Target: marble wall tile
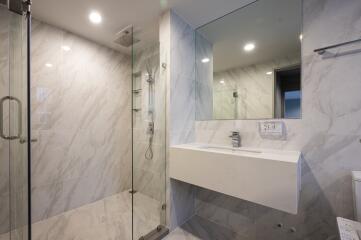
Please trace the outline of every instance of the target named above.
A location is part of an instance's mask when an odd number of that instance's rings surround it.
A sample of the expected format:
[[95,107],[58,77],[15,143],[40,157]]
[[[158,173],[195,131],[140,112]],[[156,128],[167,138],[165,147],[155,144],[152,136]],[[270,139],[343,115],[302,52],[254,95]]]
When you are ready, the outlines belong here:
[[[131,57],[94,43],[50,25],[34,20],[33,24],[32,35],[32,124],[33,137],[38,139],[37,143],[33,144],[32,155],[32,172],[33,222],[45,219],[65,211],[93,202],[131,187],[131,114],[130,110],[131,98]],[[72,50],[64,51],[61,46],[69,46]],[[46,67],[47,63],[51,63],[51,67]]]
[[[355,39],[360,37],[361,22],[361,2],[357,0],[338,1],[334,0],[304,0],[303,18],[302,79],[303,94],[302,103],[302,120],[283,120],[287,128],[287,140],[273,140],[263,139],[258,135],[257,121],[249,120],[197,122],[196,127],[197,141],[230,145],[229,139],[225,137],[230,129],[237,129],[241,131],[243,146],[296,150],[301,150],[303,154],[302,175],[302,188],[298,215],[292,215],[203,189],[197,189],[196,198],[196,211],[198,215],[253,239],[337,239],[336,215],[353,219],[352,192],[350,170],[361,170],[361,165],[359,159],[361,153],[359,140],[361,131],[361,126],[359,120],[361,116],[361,96],[359,92],[361,81],[361,71],[359,67],[361,61],[360,46],[356,44],[332,50],[323,56],[313,53],[313,49],[327,45]],[[279,221],[285,225],[283,229],[274,228]],[[290,227],[296,227],[296,233],[290,233]]]
[[[194,123],[195,124],[195,48],[195,34],[194,30],[172,11],[168,11],[160,18],[160,64],[166,67],[161,69],[160,80],[167,83],[167,131],[167,161],[169,161],[169,147],[172,145],[195,141]],[[194,195],[193,186],[167,178],[166,186],[167,198],[167,225],[171,230],[182,224],[194,214]],[[169,162],[167,162],[167,177],[169,169]]]
[[170,19],[171,28],[170,39],[171,44],[170,49],[170,66],[171,70],[170,95],[170,108],[171,140],[171,144],[178,144],[193,141],[194,137],[195,102],[194,104],[195,94],[195,65],[194,61],[195,57],[195,31],[177,15],[173,12],[171,12]]
[[[196,120],[207,120],[213,118],[213,99],[214,95],[213,84],[213,44],[209,41],[200,33],[196,31],[195,35],[196,59],[195,65],[196,63]],[[210,62],[203,62],[203,59],[205,59],[208,58]]]

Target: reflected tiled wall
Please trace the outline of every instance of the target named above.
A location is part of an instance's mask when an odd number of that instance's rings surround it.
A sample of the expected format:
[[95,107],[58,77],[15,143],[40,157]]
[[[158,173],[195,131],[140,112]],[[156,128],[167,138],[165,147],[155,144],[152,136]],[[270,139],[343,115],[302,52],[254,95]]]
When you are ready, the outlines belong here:
[[[272,118],[274,110],[273,108],[274,94],[274,75],[267,75],[266,73],[273,70],[296,65],[300,63],[299,57],[286,57],[284,58],[240,68],[236,68],[214,73],[213,92],[213,119],[253,119]],[[238,92],[238,98],[233,98],[233,92]]]
[[[32,177],[33,221],[41,220],[119,192],[131,188],[131,114],[130,110],[131,98],[131,57],[99,45],[67,32],[35,20],[32,31],[32,125],[33,137],[38,139],[37,143],[33,144],[32,155]],[[70,47],[70,52],[61,48],[65,46]]]
[[[214,109],[213,100],[214,96],[213,81],[213,44],[210,42],[198,32],[195,33],[196,61],[196,120],[205,120],[212,119],[213,115],[213,107]],[[209,61],[205,62],[206,59],[209,59]]]
[[[312,51],[317,48],[359,38],[361,30],[361,2],[357,0],[304,0],[303,41],[302,59],[303,73],[302,83],[303,89],[302,108],[304,117],[300,120],[284,120],[287,127],[287,141],[278,141],[262,139],[257,132],[257,121],[248,120],[228,121],[211,121],[197,122],[196,127],[197,141],[230,145],[227,135],[230,130],[238,129],[242,136],[243,146],[301,150],[304,156],[302,171],[302,189],[300,199],[299,213],[295,216],[203,189],[197,190],[196,203],[196,211],[198,215],[235,231],[245,239],[289,239],[338,239],[336,216],[353,218],[353,206],[350,170],[361,170],[361,149],[359,140],[361,132],[361,70],[360,66],[361,60],[360,45],[356,44],[332,50],[330,54],[326,54],[322,57]],[[280,222],[284,224],[284,229],[279,229],[274,226]],[[297,230],[294,234],[289,230],[293,226]]]

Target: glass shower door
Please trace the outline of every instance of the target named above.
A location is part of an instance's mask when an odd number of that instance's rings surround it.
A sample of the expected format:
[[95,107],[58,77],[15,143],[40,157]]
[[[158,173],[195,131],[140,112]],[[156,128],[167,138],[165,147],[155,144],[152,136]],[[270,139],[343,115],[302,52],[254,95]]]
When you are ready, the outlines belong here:
[[[160,79],[160,73],[165,70],[161,65],[159,51],[160,49],[159,42],[152,42],[141,45],[134,44],[132,58],[133,62],[132,87],[132,139],[133,143],[132,152],[133,167],[132,174],[133,178],[132,187],[132,201],[133,239],[160,239],[165,236],[168,232],[166,225],[166,164],[166,114],[166,83]],[[141,39],[135,33],[134,39]]]
[[0,4],[0,175],[0,201],[1,205],[0,216],[0,240],[27,240],[29,235],[28,226],[29,213],[28,202],[28,150],[29,145],[28,140],[28,115],[27,106],[28,100],[27,89],[28,85],[27,80],[27,23],[26,16],[9,11],[6,6]]

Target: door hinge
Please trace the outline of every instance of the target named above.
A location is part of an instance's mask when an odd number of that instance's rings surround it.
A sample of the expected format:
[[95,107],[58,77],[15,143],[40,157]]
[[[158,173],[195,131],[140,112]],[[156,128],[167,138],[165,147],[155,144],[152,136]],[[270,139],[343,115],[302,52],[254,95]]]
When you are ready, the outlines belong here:
[[30,0],[23,0],[22,5],[23,3],[23,9],[22,7],[23,14],[29,14],[31,13],[31,9],[32,1]]

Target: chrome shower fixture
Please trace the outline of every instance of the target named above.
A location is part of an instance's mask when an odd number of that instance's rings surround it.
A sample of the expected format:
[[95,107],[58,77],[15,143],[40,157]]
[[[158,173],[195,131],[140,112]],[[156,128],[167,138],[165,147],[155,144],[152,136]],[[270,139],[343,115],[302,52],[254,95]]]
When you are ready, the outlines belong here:
[[145,81],[148,82],[149,84],[153,84],[154,83],[154,79],[148,72],[148,79]]
[[148,145],[145,153],[145,157],[148,161],[149,160],[153,159],[153,144],[154,128],[154,122],[148,122],[147,133],[149,136],[148,141]]
[[148,122],[147,134],[152,135],[154,135],[154,122]]

